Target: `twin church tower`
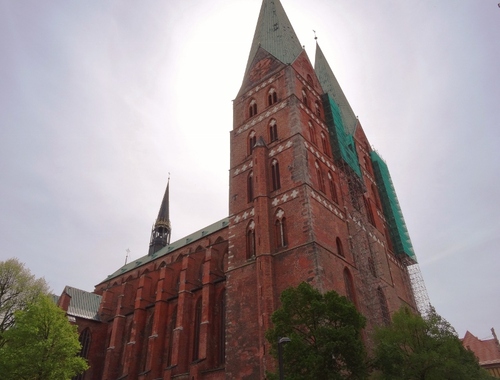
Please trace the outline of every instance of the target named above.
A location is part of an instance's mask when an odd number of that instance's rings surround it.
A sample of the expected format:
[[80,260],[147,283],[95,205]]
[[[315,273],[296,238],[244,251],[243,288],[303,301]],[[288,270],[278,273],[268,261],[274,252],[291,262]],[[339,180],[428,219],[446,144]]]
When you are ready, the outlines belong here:
[[276,365],[265,337],[273,311],[278,307],[280,292],[304,281],[323,292],[334,290],[347,297],[368,320],[364,338],[370,346],[369,332],[376,326],[389,323],[392,313],[403,305],[417,309],[407,269],[416,260],[386,164],[372,148],[320,48],[317,45],[314,68],[298,39],[279,0],[263,1],[241,88],[234,101],[234,124],[230,136],[229,217],[170,244],[171,227],[168,210],[168,185],[152,235],[148,255],[125,265],[96,286],[94,294],[67,287],[61,299],[69,299],[65,309],[78,325],[83,347],[82,354],[88,358],[91,367],[80,379],[130,380],[177,379],[264,379],[266,371],[274,370]]

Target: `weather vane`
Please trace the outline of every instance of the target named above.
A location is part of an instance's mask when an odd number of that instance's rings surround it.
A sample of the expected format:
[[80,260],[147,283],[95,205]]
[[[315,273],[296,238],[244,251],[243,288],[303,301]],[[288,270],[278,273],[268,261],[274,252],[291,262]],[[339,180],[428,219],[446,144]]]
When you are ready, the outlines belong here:
[[126,251],[125,266],[127,263],[128,259],[130,252],[131,252],[129,248],[127,248]]
[[314,39],[317,40],[318,38],[316,34],[316,32],[317,31],[313,30],[314,34]]

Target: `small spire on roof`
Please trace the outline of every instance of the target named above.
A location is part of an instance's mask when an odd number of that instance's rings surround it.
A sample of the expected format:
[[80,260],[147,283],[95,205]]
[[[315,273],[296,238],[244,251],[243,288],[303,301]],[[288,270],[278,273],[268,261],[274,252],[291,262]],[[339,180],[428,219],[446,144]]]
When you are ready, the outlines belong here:
[[166,189],[156,221],[152,229],[149,250],[149,255],[153,254],[162,248],[170,244],[171,226],[169,215],[169,191],[170,173],[168,173],[168,179]]

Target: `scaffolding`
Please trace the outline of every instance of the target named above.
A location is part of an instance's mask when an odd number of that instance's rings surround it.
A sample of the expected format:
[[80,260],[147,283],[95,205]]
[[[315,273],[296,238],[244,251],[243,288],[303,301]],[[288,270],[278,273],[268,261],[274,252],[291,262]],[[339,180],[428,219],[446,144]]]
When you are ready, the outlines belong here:
[[431,305],[420,268],[418,264],[414,264],[407,266],[407,268],[410,279],[411,285],[413,292],[418,311],[423,317],[427,316],[431,308]]
[[[365,315],[369,316],[368,321],[374,326],[387,324],[391,321],[388,312],[384,312],[380,296],[380,290],[383,290],[384,284],[380,279],[380,257],[374,245],[373,235],[375,227],[370,224],[366,207],[370,207],[364,201],[364,194],[366,190],[357,154],[354,137],[346,132],[340,110],[338,106],[330,95],[326,94],[321,96],[325,113],[325,120],[328,128],[333,156],[342,178],[341,189],[342,196],[346,202],[345,210],[347,218],[350,250],[353,254],[356,269],[355,274],[361,287],[357,290],[361,306]],[[366,336],[366,339],[371,340],[371,336]]]

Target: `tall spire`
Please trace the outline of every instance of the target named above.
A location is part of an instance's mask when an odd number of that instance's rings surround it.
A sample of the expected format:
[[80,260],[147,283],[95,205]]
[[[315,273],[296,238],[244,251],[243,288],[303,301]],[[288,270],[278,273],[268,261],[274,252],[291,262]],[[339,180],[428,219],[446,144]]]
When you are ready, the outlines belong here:
[[345,95],[342,90],[319,45],[316,42],[315,71],[324,93],[328,93],[335,102],[339,108],[344,126],[345,132],[351,135],[354,134],[358,121]]
[[259,46],[266,50],[283,63],[288,64],[292,63],[302,51],[302,47],[285,12],[285,11],[279,0],[263,0],[255,32],[245,73],[248,71],[257,51]]
[[169,186],[170,176],[169,176],[166,189],[156,221],[152,229],[149,250],[149,255],[153,254],[162,248],[170,244],[171,226],[169,215]]

